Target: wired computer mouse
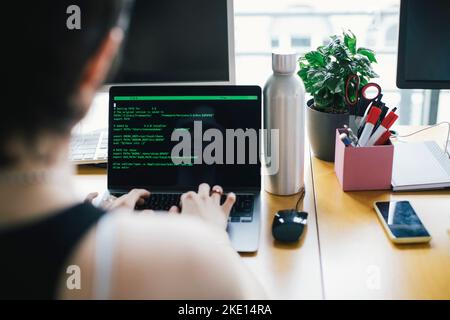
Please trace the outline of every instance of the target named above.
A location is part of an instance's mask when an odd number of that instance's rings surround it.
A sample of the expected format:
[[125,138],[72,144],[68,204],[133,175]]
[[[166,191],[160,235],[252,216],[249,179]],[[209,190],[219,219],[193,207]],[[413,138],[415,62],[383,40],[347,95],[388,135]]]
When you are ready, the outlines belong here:
[[286,210],[280,210],[275,214],[272,226],[272,233],[274,238],[279,241],[284,242],[294,242],[298,241],[303,232],[305,226],[307,221],[308,213],[306,212],[300,212],[293,209],[288,209]]

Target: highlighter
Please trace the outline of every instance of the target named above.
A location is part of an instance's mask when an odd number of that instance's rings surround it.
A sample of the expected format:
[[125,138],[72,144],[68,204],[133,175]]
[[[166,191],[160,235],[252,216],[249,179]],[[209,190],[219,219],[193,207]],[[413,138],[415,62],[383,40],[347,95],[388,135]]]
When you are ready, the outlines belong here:
[[371,135],[375,125],[377,122],[379,118],[381,113],[381,109],[377,107],[373,106],[370,111],[367,118],[367,122],[366,123],[359,139],[359,145],[362,147],[366,146],[367,143]]
[[382,145],[386,144],[386,143],[390,137],[391,136],[391,132],[390,131],[386,131],[376,142],[375,145]]
[[385,132],[389,130],[389,129],[397,119],[399,115],[395,114],[395,108],[393,111],[388,114],[381,124],[375,131],[370,138],[367,143],[366,146],[372,146],[376,144],[376,143]]

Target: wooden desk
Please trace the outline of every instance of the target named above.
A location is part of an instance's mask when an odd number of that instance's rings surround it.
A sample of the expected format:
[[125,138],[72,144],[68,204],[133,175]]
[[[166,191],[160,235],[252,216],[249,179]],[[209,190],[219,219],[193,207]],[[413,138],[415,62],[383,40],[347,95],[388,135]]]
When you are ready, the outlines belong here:
[[[312,160],[317,216],[325,299],[332,299],[446,299],[450,299],[450,191],[411,192],[394,193],[387,191],[357,192],[343,192],[335,175],[333,164],[321,161],[313,157]],[[393,245],[385,234],[373,208],[373,202],[380,200],[409,200],[412,204],[433,238],[429,245]],[[431,137],[443,136],[438,142],[442,145],[445,135],[441,134],[442,130],[436,129],[415,138],[424,140],[424,135]],[[411,132],[410,128],[399,128],[400,132]]]
[[[441,298],[450,299],[450,191],[410,193],[393,193],[385,191],[363,192],[342,192],[334,173],[333,164],[321,161],[312,156],[310,161],[305,161],[305,180],[306,194],[304,202],[304,210],[310,213],[307,231],[302,241],[295,245],[283,245],[275,243],[271,234],[271,225],[274,213],[280,209],[294,207],[298,197],[278,197],[263,192],[262,221],[260,248],[256,254],[248,254],[242,255],[245,262],[260,280],[272,298],[279,299],[364,299],[368,298],[393,299],[422,298],[426,299]],[[404,199],[411,201],[433,238],[429,245],[415,245],[397,246],[392,244],[387,237],[373,210],[372,204],[375,200]],[[80,168],[75,178],[75,182],[80,198],[93,191],[103,192],[106,188],[105,170],[92,168]],[[436,129],[440,136],[444,139],[443,130]],[[427,134],[436,138],[436,131]],[[411,128],[400,130],[408,132]]]
[[[305,162],[305,188],[306,192],[303,204],[303,210],[309,213],[307,230],[299,244],[293,245],[285,245],[275,242],[272,236],[271,227],[275,212],[281,209],[294,208],[299,196],[282,197],[263,192],[262,203],[262,223],[260,245],[259,251],[255,254],[243,257],[245,261],[253,272],[257,275],[271,297],[275,299],[323,299],[321,270],[315,209],[310,161]],[[309,160],[308,153],[306,159]]]

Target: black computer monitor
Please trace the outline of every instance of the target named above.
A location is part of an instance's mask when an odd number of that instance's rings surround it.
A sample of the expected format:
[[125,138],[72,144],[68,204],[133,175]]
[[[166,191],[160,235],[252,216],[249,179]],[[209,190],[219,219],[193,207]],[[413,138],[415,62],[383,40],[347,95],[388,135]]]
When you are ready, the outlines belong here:
[[398,51],[397,84],[398,88],[437,89],[450,89],[450,0],[433,0],[429,1],[415,0],[401,0],[400,10],[399,45]]
[[234,36],[232,0],[168,0],[158,1],[136,0],[132,9],[126,38],[122,49],[118,57],[118,66],[109,81],[110,84],[193,83],[233,84],[235,80],[234,69]]

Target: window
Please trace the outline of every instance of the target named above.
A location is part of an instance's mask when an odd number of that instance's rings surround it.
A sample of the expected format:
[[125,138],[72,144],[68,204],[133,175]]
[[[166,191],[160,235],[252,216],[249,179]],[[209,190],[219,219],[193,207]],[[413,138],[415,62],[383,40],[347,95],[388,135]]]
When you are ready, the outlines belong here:
[[271,75],[271,50],[278,47],[290,47],[301,54],[328,42],[328,36],[335,34],[340,34],[342,30],[349,29],[355,33],[358,39],[358,45],[375,49],[379,63],[373,67],[381,77],[373,80],[382,86],[384,93],[384,99],[390,107],[398,107],[401,124],[425,124],[439,120],[450,119],[450,91],[441,91],[439,98],[439,110],[428,103],[431,91],[419,90],[399,90],[396,86],[396,68],[399,8],[400,0],[362,0],[358,1],[350,0],[330,1],[325,0],[235,0],[235,14],[236,74],[238,84],[257,84],[263,86],[266,80]]
[[398,26],[397,24],[389,27],[386,32],[385,39],[385,43],[386,47],[395,47],[397,44],[397,36],[398,38],[397,32]]
[[279,39],[275,38],[272,38],[271,43],[271,47],[274,48],[278,48],[280,44],[279,43]]
[[306,36],[295,36],[291,37],[291,47],[294,48],[307,48],[309,49],[311,45],[311,41],[310,37]]

